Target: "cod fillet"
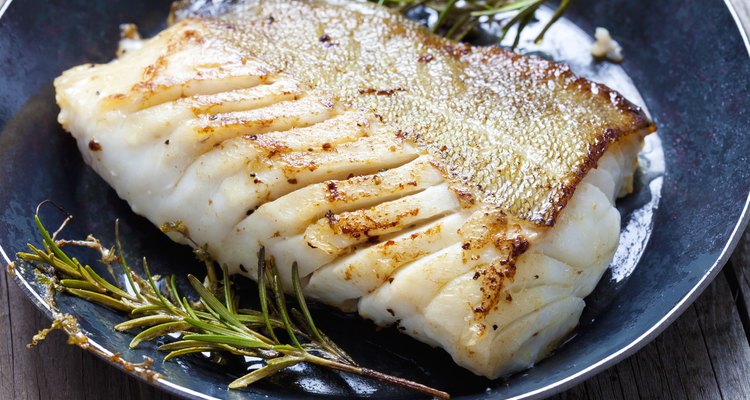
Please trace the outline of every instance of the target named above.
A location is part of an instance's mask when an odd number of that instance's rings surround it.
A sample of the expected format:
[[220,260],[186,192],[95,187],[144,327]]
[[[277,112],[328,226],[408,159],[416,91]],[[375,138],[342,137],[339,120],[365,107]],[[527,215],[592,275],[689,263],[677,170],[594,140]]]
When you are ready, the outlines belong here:
[[460,366],[492,379],[527,368],[548,354],[577,325],[586,297],[596,286],[619,244],[620,218],[614,200],[633,191],[633,175],[644,136],[656,129],[642,111],[608,87],[574,76],[567,66],[493,47],[475,47],[446,40],[382,7],[346,0],[251,0],[231,2],[183,2],[176,5],[168,28],[149,40],[129,41],[129,48],[111,63],[73,67],[55,80],[60,124],[74,136],[85,160],[135,211],[159,225],[181,221],[193,241],[234,272],[256,278],[257,253],[261,246],[275,259],[286,286],[290,284],[292,262],[298,262],[306,295],[384,326],[392,325],[418,340],[445,349]]

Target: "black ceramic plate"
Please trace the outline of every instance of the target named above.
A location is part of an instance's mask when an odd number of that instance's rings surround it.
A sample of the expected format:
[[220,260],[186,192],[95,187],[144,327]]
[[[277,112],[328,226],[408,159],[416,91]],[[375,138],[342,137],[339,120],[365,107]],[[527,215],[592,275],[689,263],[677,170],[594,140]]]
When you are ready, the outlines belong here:
[[[324,329],[364,365],[423,382],[451,392],[455,397],[478,398],[542,397],[565,389],[628,356],[654,338],[688,306],[719,271],[745,226],[750,180],[747,164],[750,151],[750,61],[742,30],[738,28],[732,10],[721,1],[684,2],[678,1],[578,0],[565,21],[557,25],[541,50],[527,45],[525,50],[571,63],[579,73],[606,82],[648,108],[659,128],[659,136],[650,137],[636,194],[618,203],[623,217],[623,240],[611,269],[587,301],[589,305],[574,338],[535,368],[505,380],[491,381],[476,377],[455,366],[447,355],[390,330],[377,332],[370,323],[322,308],[313,310]],[[136,22],[144,33],[156,33],[163,25],[170,2],[121,0],[104,2],[27,0],[14,2],[0,20],[0,228],[0,254],[6,262],[29,241],[36,241],[32,217],[37,202],[52,198],[77,217],[65,237],[81,237],[90,232],[111,244],[114,219],[120,218],[124,242],[131,259],[146,255],[158,273],[201,273],[189,250],[169,241],[147,221],[133,214],[108,186],[82,162],[73,140],[58,127],[51,80],[66,68],[85,62],[107,62],[112,56],[121,22]],[[121,352],[126,360],[139,361],[146,355],[156,360],[155,367],[165,378],[154,382],[165,390],[192,398],[336,397],[411,398],[413,394],[367,380],[302,366],[242,391],[226,391],[226,384],[245,370],[240,359],[220,368],[197,357],[164,363],[153,343],[129,351],[130,334],[113,333],[111,327],[124,319],[119,314],[68,296],[58,296],[58,309],[75,315],[94,345],[106,353]],[[592,32],[595,26],[607,26],[625,47],[626,58],[622,66],[592,64],[586,50],[589,40],[584,32]],[[29,298],[48,315],[52,315],[32,272],[20,267],[14,278]],[[61,218],[49,208],[42,216],[51,226]],[[246,298],[254,297],[253,285],[245,281]]]

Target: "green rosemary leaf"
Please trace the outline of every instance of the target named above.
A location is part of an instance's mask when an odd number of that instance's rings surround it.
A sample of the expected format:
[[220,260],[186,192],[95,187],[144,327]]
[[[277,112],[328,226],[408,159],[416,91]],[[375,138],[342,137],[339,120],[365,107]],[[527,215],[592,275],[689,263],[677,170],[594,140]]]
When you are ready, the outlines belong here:
[[284,356],[282,357],[276,358],[269,360],[265,366],[239,378],[229,384],[229,389],[237,389],[246,387],[251,384],[274,374],[283,369],[301,362],[305,360],[302,358],[291,356]]
[[111,284],[95,272],[90,266],[87,265],[83,268],[86,272],[97,284],[113,294],[114,294],[121,298],[125,298],[132,301],[136,301],[137,299],[119,288]]
[[448,0],[447,4],[443,8],[439,13],[438,21],[433,25],[432,30],[433,32],[437,32],[438,30],[443,24],[447,16],[452,10],[457,0]]
[[322,342],[323,339],[313,320],[308,308],[301,286],[299,275],[299,269],[296,260],[292,265],[292,274],[293,290],[305,322],[313,338]]
[[[28,262],[46,262],[46,258],[38,255],[39,254],[34,253],[18,252],[17,255],[20,258]],[[27,245],[33,249],[33,246],[30,244]]]
[[246,316],[252,316],[260,318],[263,318],[263,313],[259,311],[245,308],[239,308],[241,309],[237,309],[237,314],[241,316],[243,315]]
[[182,304],[183,308],[190,317],[194,319],[198,319],[196,312],[193,309],[190,305],[189,302],[186,297],[182,297]]
[[106,293],[106,289],[97,283],[96,281],[91,275],[88,270],[86,270],[82,265],[81,267],[79,263],[78,271],[80,272],[82,278],[91,284],[98,287]]
[[469,14],[464,14],[457,17],[455,22],[452,23],[450,27],[447,31],[444,36],[448,38],[455,38],[458,32],[464,29],[468,24],[469,20],[472,16]]
[[457,41],[462,41],[480,22],[476,19],[471,19],[464,23],[462,29],[453,35],[452,38]]
[[133,274],[126,259],[122,248],[122,244],[120,239],[119,226],[119,219],[115,219],[115,240],[117,252],[117,258],[124,271],[127,280],[130,288],[134,291],[135,295],[138,300],[143,300],[143,296],[141,295],[139,290],[135,283],[133,278]]
[[67,292],[83,299],[101,304],[120,311],[129,312],[131,311],[131,307],[105,294],[100,293],[87,290],[71,288],[64,288]]
[[236,311],[232,300],[231,289],[231,284],[229,280],[229,276],[228,271],[226,265],[222,265],[223,283],[223,287],[225,303],[227,309],[230,314],[235,315]]
[[[501,34],[498,40],[501,41],[507,36],[507,34],[513,26],[520,23],[524,19],[531,7],[536,7],[539,2],[534,0],[527,8],[523,9],[519,12],[505,24],[502,29]],[[520,38],[521,29],[519,29],[514,40],[514,47],[517,42]],[[533,16],[533,10],[531,14]]]
[[171,300],[179,309],[180,307],[184,312],[185,310],[184,304],[180,301],[181,297],[175,283],[175,275],[170,275],[166,281],[170,296],[173,298]]
[[[186,340],[182,339],[174,342],[168,343],[158,347],[158,351],[172,352],[179,350],[190,348],[201,347],[207,349],[204,351],[221,352],[228,352],[235,355],[253,356],[261,358],[270,357],[277,357],[278,353],[264,350],[252,349],[242,349],[224,344],[209,343],[193,340]],[[260,351],[264,352],[262,355]]]
[[145,302],[151,305],[160,307],[167,310],[171,312],[170,308],[166,305],[161,303],[162,302],[158,296],[151,293],[152,291],[151,287],[148,283],[144,281],[143,288],[147,288],[140,292]]
[[173,313],[177,315],[178,311],[173,304],[162,295],[150,271],[146,258],[144,256],[143,263],[144,271],[147,277],[147,281],[152,290],[154,294],[158,299],[159,302]]
[[203,346],[191,347],[187,347],[182,349],[176,350],[170,352],[164,357],[164,361],[168,361],[176,357],[202,352],[209,352],[214,351],[217,349],[211,346],[207,346]]
[[190,324],[184,321],[172,321],[153,326],[141,332],[133,338],[129,346],[131,349],[137,347],[142,341],[149,341],[162,336],[172,333],[187,331],[191,328]]
[[391,3],[396,3],[395,10],[403,14],[414,8],[422,5],[428,2],[428,0],[395,0]]
[[188,340],[192,340],[209,343],[223,344],[243,348],[252,348],[269,349],[273,348],[268,344],[261,341],[249,338],[232,335],[201,334],[190,334],[183,336],[183,339]]
[[133,309],[130,314],[132,315],[136,315],[138,314],[154,312],[158,311],[167,310],[163,305],[157,304],[149,304],[151,305],[147,305],[134,308]]
[[138,328],[148,327],[169,322],[177,321],[179,318],[171,315],[161,314],[156,315],[149,315],[142,317],[131,319],[114,326],[114,329],[118,331],[127,331],[131,329]]
[[217,314],[226,322],[235,328],[240,330],[241,332],[246,330],[246,327],[239,321],[235,317],[214,295],[210,293],[196,277],[190,274],[188,278],[191,285],[198,294],[206,306]]
[[275,351],[282,352],[294,352],[298,353],[299,349],[296,347],[291,345],[285,344],[277,344],[279,345],[274,345],[271,349]]
[[44,227],[38,215],[35,215],[35,221],[38,228],[42,236],[45,245],[49,247],[51,251],[55,254],[55,256],[62,260],[72,268],[77,269],[77,265],[57,246],[47,230]]
[[543,2],[539,0],[519,0],[510,2],[498,7],[493,7],[486,5],[484,10],[478,11],[474,11],[469,14],[472,16],[487,16],[494,15],[505,12],[521,10],[528,7],[538,3]]
[[[261,316],[252,315],[244,314],[237,314],[236,316],[238,320],[247,326],[257,327],[261,327],[268,328],[265,324],[265,319]],[[270,320],[271,324],[273,328],[278,328],[283,327],[278,321]]]
[[198,300],[200,304],[206,311],[207,309],[207,313],[202,313],[206,315],[200,315],[197,311],[196,314],[202,317],[207,319],[211,319],[215,321],[219,321],[223,322],[222,318],[218,313],[208,306],[208,302],[207,304],[202,298]]
[[65,288],[80,289],[95,292],[101,293],[105,293],[105,290],[84,280],[72,279],[63,279],[58,283]]
[[[321,349],[326,350],[334,356],[336,356],[342,361],[354,365],[358,364],[342,349],[337,345],[326,335],[323,332],[319,331],[320,338],[315,339],[313,343],[305,344],[306,347],[311,347],[317,350]],[[302,313],[295,309],[291,309],[292,314],[299,322],[299,323],[307,327],[307,323],[306,319]]]
[[219,347],[218,345],[192,340],[186,340],[182,339],[176,341],[164,344],[158,347],[158,350],[163,351],[172,351],[187,348],[200,346],[211,347],[214,349],[218,349]]
[[261,308],[261,311],[268,333],[275,343],[281,343],[276,336],[269,317],[269,310],[267,296],[266,269],[265,251],[263,247],[260,247],[258,254],[258,275],[257,279],[259,294],[259,300]]
[[82,278],[76,267],[72,268],[71,266],[56,258],[53,253],[41,250],[29,243],[27,245],[30,250],[34,253],[34,257],[28,257],[29,253],[17,253],[17,256],[23,260],[29,262],[35,261],[44,263],[54,268],[58,272],[65,276],[68,276],[74,278]]
[[562,0],[549,21],[535,39],[535,43],[539,44],[550,27],[562,16],[566,9],[570,6],[571,0]]
[[289,337],[298,349],[303,349],[303,348],[295,334],[295,328],[290,319],[286,305],[285,297],[280,278],[272,259],[270,265],[273,275],[272,284],[272,288],[279,313],[279,316]]
[[522,11],[517,15],[521,17],[520,18],[517,23],[517,32],[518,32],[515,36],[512,46],[512,48],[517,47],[520,41],[520,33],[528,24],[533,18],[536,10],[541,5],[541,1],[540,3],[533,5]]
[[232,336],[237,334],[237,332],[233,330],[217,325],[201,321],[201,320],[190,318],[186,318],[183,320],[196,328],[204,331],[220,335]]
[[61,260],[53,256],[51,266],[56,270],[61,272],[63,276],[68,276],[74,278],[83,278],[83,276],[77,269],[73,269],[68,265]]

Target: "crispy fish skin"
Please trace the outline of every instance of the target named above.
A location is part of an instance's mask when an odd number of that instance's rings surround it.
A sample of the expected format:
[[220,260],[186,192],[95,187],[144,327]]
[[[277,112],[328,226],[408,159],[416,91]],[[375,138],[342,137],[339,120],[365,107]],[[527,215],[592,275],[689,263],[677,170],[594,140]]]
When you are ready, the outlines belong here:
[[537,57],[526,57],[498,47],[479,47],[457,43],[435,36],[422,27],[384,8],[346,0],[238,1],[227,9],[225,5],[204,5],[195,9],[193,1],[184,1],[176,10],[176,19],[207,14],[220,17],[207,19],[216,34],[264,60],[275,68],[360,109],[373,110],[435,156],[454,183],[469,188],[485,201],[499,206],[509,214],[539,225],[552,226],[579,183],[610,145],[625,135],[655,131],[654,126],[640,109],[609,88],[575,76],[566,65],[554,63]]
[[[639,149],[648,127],[614,137],[608,145],[583,132],[573,142],[588,140],[604,153],[570,190],[565,207],[558,212],[552,227],[487,200],[477,188],[454,179],[442,152],[434,152],[428,138],[420,141],[397,125],[372,107],[382,107],[388,115],[418,117],[412,109],[390,109],[401,94],[404,107],[436,106],[442,92],[435,86],[423,86],[425,103],[404,91],[376,89],[382,81],[367,82],[364,90],[350,88],[351,77],[338,75],[342,88],[324,80],[319,88],[309,75],[329,76],[328,65],[276,54],[294,52],[265,41],[273,50],[253,49],[233,35],[248,38],[246,31],[266,32],[266,25],[240,24],[245,19],[187,18],[107,64],[75,66],[54,81],[61,125],[75,137],[85,160],[139,213],[158,225],[181,220],[194,241],[235,272],[254,278],[259,246],[277,261],[283,282],[289,286],[292,262],[298,261],[306,295],[347,311],[355,311],[383,326],[393,325],[413,337],[446,350],[460,366],[491,379],[527,368],[548,354],[577,324],[587,296],[602,276],[619,242],[620,217],[614,205],[615,198],[630,192]],[[308,3],[332,16],[351,13],[347,5],[290,2],[263,2],[290,13]],[[484,157],[468,135],[443,130],[439,139],[453,140],[464,157]],[[570,106],[577,101],[565,96],[583,96],[576,106],[588,109],[590,91],[564,90],[547,93]],[[568,142],[556,136],[578,135],[576,131],[547,131],[552,153],[569,150]],[[546,204],[546,197],[529,193],[526,182],[498,181],[516,185],[523,202]],[[521,173],[559,179],[549,172],[565,166],[553,159],[550,166]],[[626,110],[600,123],[621,129],[630,112]],[[253,21],[257,15],[236,4],[228,8]],[[516,148],[497,133],[496,150]],[[380,79],[353,68],[351,73],[365,79]],[[483,108],[492,96],[473,102],[477,111]],[[510,108],[498,109],[512,113],[500,119],[521,118]],[[376,16],[385,12],[362,5]],[[282,58],[288,64],[282,69],[274,64]],[[265,16],[264,24],[281,23]],[[519,95],[540,92],[520,90]]]

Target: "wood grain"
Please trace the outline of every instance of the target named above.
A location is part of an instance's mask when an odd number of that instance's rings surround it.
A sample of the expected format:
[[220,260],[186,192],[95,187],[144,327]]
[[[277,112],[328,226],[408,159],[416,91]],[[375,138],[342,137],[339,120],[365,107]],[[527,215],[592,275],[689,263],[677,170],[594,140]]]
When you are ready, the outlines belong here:
[[614,367],[556,397],[563,399],[744,399],[750,391],[750,347],[726,275],[722,272],[697,301],[673,324],[653,342],[637,353]]
[[[626,400],[631,399],[739,399],[750,397],[750,249],[750,232],[746,232],[730,263],[694,304],[656,340],[628,359],[569,390],[554,397],[558,399]],[[65,337],[59,333],[54,333],[36,349],[27,349],[26,344],[35,333],[50,323],[22,294],[15,284],[9,282],[5,273],[0,273],[0,380],[0,399],[171,399],[175,398],[124,374],[88,353],[65,343]],[[734,0],[735,9],[746,27],[750,27],[750,0]]]
[[723,399],[738,399],[745,398],[750,392],[750,347],[726,278],[726,274],[721,274],[702,297],[703,301],[695,303],[699,324],[702,330],[702,337],[711,339],[706,341],[706,347],[710,356],[711,364]]

